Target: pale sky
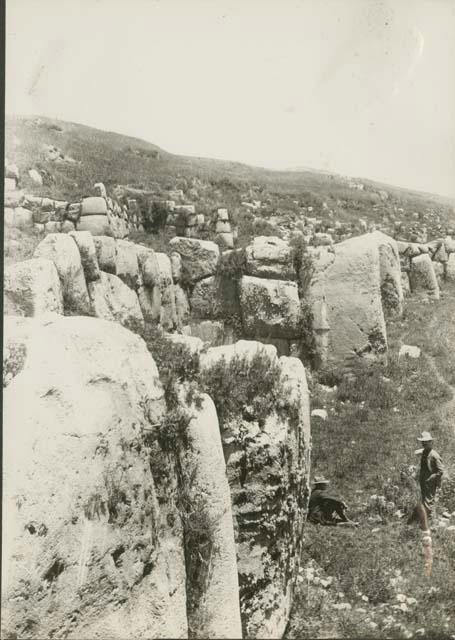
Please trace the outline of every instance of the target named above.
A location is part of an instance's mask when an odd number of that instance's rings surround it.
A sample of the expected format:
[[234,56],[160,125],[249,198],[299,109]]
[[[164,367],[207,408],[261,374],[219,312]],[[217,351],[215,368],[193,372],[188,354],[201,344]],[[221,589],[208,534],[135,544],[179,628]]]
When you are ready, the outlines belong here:
[[175,153],[235,160],[272,168],[309,167],[455,196],[455,0],[36,0],[7,0],[6,45],[6,113],[46,115],[142,138]]

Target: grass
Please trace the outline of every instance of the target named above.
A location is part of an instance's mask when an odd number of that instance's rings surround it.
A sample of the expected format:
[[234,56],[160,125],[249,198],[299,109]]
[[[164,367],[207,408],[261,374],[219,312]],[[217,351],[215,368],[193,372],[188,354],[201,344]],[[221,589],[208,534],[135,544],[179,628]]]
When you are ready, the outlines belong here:
[[[332,209],[336,219],[347,222],[357,222],[360,217],[377,222],[385,213],[393,218],[396,207],[404,207],[403,219],[413,225],[412,212],[418,212],[431,232],[438,234],[437,215],[442,225],[455,226],[453,200],[362,180],[365,186],[364,191],[352,191],[341,176],[315,171],[273,171],[233,162],[173,155],[146,141],[77,124],[43,118],[38,119],[7,117],[5,125],[5,152],[7,157],[18,165],[21,171],[21,187],[41,195],[48,195],[50,190],[55,198],[75,199],[92,192],[94,182],[102,181],[110,192],[118,184],[152,191],[161,199],[170,188],[183,188],[187,200],[196,202],[200,211],[211,210],[221,206],[227,206],[239,222],[239,245],[245,244],[252,235],[277,235],[276,228],[265,221],[254,222],[251,215],[240,209],[242,200],[260,200],[265,203],[264,211],[257,212],[258,218],[274,213],[293,219],[300,214],[294,200],[306,207],[313,206],[312,216],[324,217],[329,227],[333,221],[327,217],[327,210]],[[51,144],[62,150],[63,154],[76,160],[75,164],[57,163],[44,159],[43,144]],[[27,172],[31,165],[45,172],[46,184],[39,188],[28,179]],[[378,190],[386,189],[389,196],[386,203],[378,202]],[[433,212],[429,219],[424,219],[428,211]],[[195,187],[198,197],[190,195]]]
[[[453,395],[454,347],[455,287],[447,285],[441,300],[430,305],[413,298],[407,301],[404,319],[391,321],[388,328],[390,354],[388,365],[365,366],[355,371],[355,378],[344,379],[332,372],[332,382],[338,382],[336,391],[327,394],[316,383],[313,393],[313,406],[326,407],[329,416],[326,422],[313,425],[312,472],[329,476],[335,489],[343,495],[350,506],[349,516],[361,523],[357,529],[322,528],[309,525],[306,529],[302,561],[303,566],[314,560],[323,577],[331,576],[333,583],[320,594],[316,584],[298,583],[293,613],[286,637],[407,638],[424,628],[424,638],[449,638],[455,629],[455,532],[439,528],[432,533],[434,554],[432,578],[424,578],[420,534],[416,526],[406,526],[406,516],[418,499],[418,489],[410,474],[419,459],[413,452],[418,446],[416,436],[424,429],[433,432],[436,448],[442,455],[448,474],[439,496],[436,514],[455,511],[455,450],[453,446],[455,402]],[[401,343],[421,346],[422,354],[419,360],[398,359],[397,353]],[[397,596],[412,599],[402,612]],[[350,610],[338,610],[332,605],[347,601]]]

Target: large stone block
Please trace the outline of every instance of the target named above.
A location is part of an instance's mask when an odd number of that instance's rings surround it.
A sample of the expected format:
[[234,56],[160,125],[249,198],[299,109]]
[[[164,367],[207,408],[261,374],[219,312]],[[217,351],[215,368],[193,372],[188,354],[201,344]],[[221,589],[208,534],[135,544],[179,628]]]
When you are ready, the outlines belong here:
[[140,306],[145,322],[155,324],[159,323],[161,316],[161,291],[158,285],[157,287],[150,288],[143,285],[138,288],[137,294]]
[[292,263],[292,253],[289,244],[283,240],[277,237],[272,237],[260,236],[253,239],[253,241],[246,249],[246,274],[264,278],[291,280],[297,278]]
[[158,262],[159,274],[159,288],[161,292],[161,314],[160,323],[164,330],[171,330],[177,327],[177,318],[175,302],[175,295],[170,258],[164,253],[156,252],[156,257]]
[[144,319],[136,292],[123,283],[121,279],[114,275],[102,272],[100,272],[100,279],[89,283],[88,287],[94,314],[96,317],[117,322],[128,329],[137,330],[143,326]]
[[108,210],[107,201],[105,198],[98,196],[91,197],[86,197],[82,199],[81,204],[81,215],[84,216],[103,215],[107,215]]
[[193,317],[201,319],[218,319],[223,317],[224,306],[221,287],[220,278],[214,276],[210,276],[197,282],[191,294],[190,301],[191,312]]
[[109,236],[104,236],[95,236],[94,241],[98,263],[101,270],[115,275],[116,267],[116,256],[117,248],[115,239]]
[[[188,451],[180,453],[180,462],[187,481],[186,490],[197,496],[198,517],[206,526],[205,534],[208,539],[208,544],[203,551],[210,565],[203,591],[192,594],[192,589],[196,587],[200,574],[197,567],[197,562],[188,563],[188,583],[190,593],[186,594],[194,600],[194,605],[188,612],[189,626],[197,638],[242,638],[242,630],[240,613],[239,592],[231,497],[226,471],[216,409],[211,399],[205,393],[202,397],[200,409],[188,407],[192,417],[187,431],[192,444]],[[187,549],[187,555],[197,554],[197,549]]]
[[386,327],[382,305],[380,259],[377,242],[368,235],[364,235],[335,244],[332,252],[322,249],[312,252],[314,272],[307,294],[314,307],[326,302],[327,318],[330,329],[328,336],[328,362],[335,364],[339,364],[355,355],[367,353],[381,357],[386,353],[387,345]]
[[187,277],[192,283],[211,275],[215,274],[218,265],[220,254],[219,248],[214,242],[190,238],[175,237],[170,242],[170,247],[181,255],[182,259],[182,265],[186,273]]
[[242,276],[240,283],[240,301],[243,325],[246,334],[252,337],[296,338],[300,336],[301,307],[296,282],[258,278],[251,276]]
[[174,284],[174,289],[175,303],[177,323],[178,327],[182,327],[187,324],[189,319],[190,313],[190,309],[188,300],[187,296],[185,292],[179,284]]
[[13,227],[24,229],[33,227],[33,215],[32,211],[22,207],[18,207],[14,209],[13,222]]
[[87,315],[91,313],[91,307],[82,265],[81,258],[77,245],[71,237],[65,234],[51,233],[42,240],[34,252],[34,257],[45,258],[53,261],[55,265],[62,285],[62,289],[65,312],[70,314]]
[[411,288],[411,292],[425,292],[429,298],[435,299],[439,299],[440,295],[439,287],[432,260],[428,254],[424,254],[413,258],[411,265],[411,270],[409,275]]
[[228,364],[236,355],[249,360],[259,352],[267,353],[273,366],[278,366],[283,384],[283,402],[292,404],[296,408],[293,419],[271,413],[261,426],[254,420],[233,419],[220,426],[235,525],[243,637],[260,638],[283,638],[292,605],[293,589],[297,576],[305,523],[310,465],[310,431],[309,398],[304,367],[297,358],[277,358],[275,347],[251,341],[239,341],[233,345],[211,348],[201,355],[201,367],[209,376],[211,366],[223,360]]
[[109,218],[105,215],[90,215],[88,216],[81,216],[78,221],[77,226],[77,230],[82,231],[89,231],[93,236],[106,235],[111,236],[113,235],[111,227],[109,223]]
[[119,239],[116,244],[116,275],[128,286],[135,291],[142,284],[142,280],[140,276],[138,259],[136,245],[133,243]]
[[63,302],[61,286],[57,271],[53,261],[41,258],[37,258],[15,263],[5,268],[4,279],[4,315],[35,316],[48,312],[63,313]]
[[403,309],[403,294],[400,263],[400,256],[397,244],[394,239],[376,230],[372,235],[373,241],[377,243],[379,253],[380,273],[381,293],[383,309],[386,316],[401,316]]
[[159,285],[159,267],[155,252],[153,249],[139,245],[135,245],[139,267],[144,285],[151,288]]
[[79,250],[80,255],[85,277],[87,282],[91,282],[100,278],[100,269],[98,264],[96,248],[93,237],[89,232],[79,231],[72,231],[68,234],[74,239]]
[[95,318],[61,318],[51,319],[7,319],[4,327],[8,352],[22,353],[19,372],[14,366],[4,393],[2,619],[2,635],[27,639],[48,638],[63,631],[66,637],[82,640],[187,637],[185,570],[182,528],[178,516],[171,527],[167,522],[167,512],[178,513],[170,498],[158,504],[158,491],[152,473],[162,461],[140,434],[163,417],[165,408],[156,365],[142,340],[116,324]]

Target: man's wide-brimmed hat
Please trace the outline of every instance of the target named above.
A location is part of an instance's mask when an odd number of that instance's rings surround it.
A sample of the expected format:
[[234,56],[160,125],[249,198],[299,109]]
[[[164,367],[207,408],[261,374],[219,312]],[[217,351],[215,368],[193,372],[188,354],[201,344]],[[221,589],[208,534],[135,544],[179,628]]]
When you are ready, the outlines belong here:
[[316,476],[314,479],[314,485],[323,484],[328,484],[331,482],[328,480],[323,476]]
[[421,436],[417,438],[417,440],[423,442],[432,441],[433,439],[432,435],[427,431],[423,431],[421,434]]

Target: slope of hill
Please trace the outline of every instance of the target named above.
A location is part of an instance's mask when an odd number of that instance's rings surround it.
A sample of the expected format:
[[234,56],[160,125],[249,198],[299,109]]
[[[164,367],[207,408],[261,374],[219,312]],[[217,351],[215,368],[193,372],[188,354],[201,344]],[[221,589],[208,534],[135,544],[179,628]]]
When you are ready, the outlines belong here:
[[[258,215],[265,217],[285,215],[295,219],[309,207],[312,215],[350,222],[358,221],[359,217],[375,222],[397,216],[405,222],[413,223],[417,220],[435,228],[435,235],[439,235],[455,224],[455,200],[375,183],[369,180],[353,179],[318,171],[305,170],[291,171],[274,171],[233,162],[175,155],[142,140],[77,124],[40,117],[11,117],[6,118],[5,137],[5,153],[8,160],[17,164],[23,177],[22,185],[46,196],[52,190],[53,197],[66,199],[77,198],[91,190],[94,182],[101,181],[110,189],[119,184],[145,189],[160,196],[170,189],[182,189],[186,201],[195,202],[200,206],[228,206],[232,209],[239,208],[243,199],[260,200],[262,205]],[[43,187],[37,187],[28,178],[29,168],[37,168],[44,177]]]

